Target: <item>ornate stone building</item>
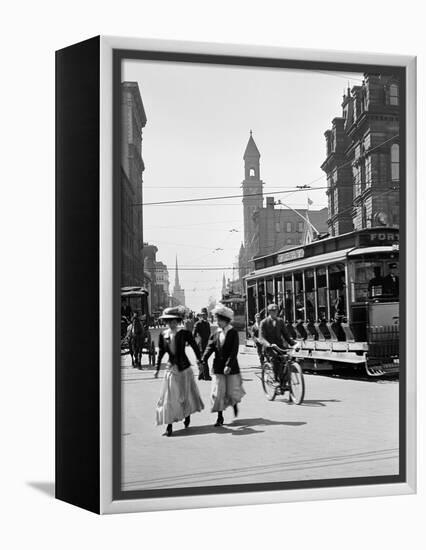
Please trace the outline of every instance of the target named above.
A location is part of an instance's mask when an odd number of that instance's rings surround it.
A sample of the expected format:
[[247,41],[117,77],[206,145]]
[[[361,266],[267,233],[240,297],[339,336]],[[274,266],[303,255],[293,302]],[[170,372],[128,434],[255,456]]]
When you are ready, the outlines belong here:
[[169,274],[167,266],[161,261],[155,261],[156,283],[156,287],[158,308],[160,311],[169,306],[170,301],[169,280]]
[[329,214],[328,223],[332,236],[355,230],[371,227],[399,227],[399,184],[400,180],[399,157],[399,140],[400,83],[394,76],[369,73],[365,73],[362,85],[351,87],[343,97],[342,108],[342,116],[332,120],[332,128],[325,132],[327,156],[321,167],[327,175]]
[[142,157],[142,131],[146,124],[147,120],[139,88],[137,82],[122,82],[121,87],[122,140],[121,147],[121,277],[121,286],[140,286],[148,282],[144,279],[142,260],[142,177],[144,169],[144,163]]

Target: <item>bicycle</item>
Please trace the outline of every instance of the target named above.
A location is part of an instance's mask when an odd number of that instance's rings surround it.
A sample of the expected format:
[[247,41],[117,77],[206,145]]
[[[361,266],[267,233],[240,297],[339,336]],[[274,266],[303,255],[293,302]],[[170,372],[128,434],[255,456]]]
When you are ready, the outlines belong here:
[[286,350],[277,347],[266,349],[266,358],[262,365],[262,373],[261,378],[263,389],[269,401],[273,401],[277,395],[284,395],[288,390],[289,394],[289,400],[298,405],[303,402],[305,391],[305,384],[303,372],[300,364],[293,360],[291,356]]

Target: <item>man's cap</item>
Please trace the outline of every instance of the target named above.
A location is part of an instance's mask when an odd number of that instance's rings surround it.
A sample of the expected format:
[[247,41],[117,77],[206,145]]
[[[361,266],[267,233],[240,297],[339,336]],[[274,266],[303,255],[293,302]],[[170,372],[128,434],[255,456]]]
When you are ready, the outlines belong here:
[[274,310],[278,310],[278,308],[277,304],[273,303],[272,303],[268,305],[267,310],[269,311]]
[[390,263],[389,266],[389,268],[393,269],[397,268],[397,263]]

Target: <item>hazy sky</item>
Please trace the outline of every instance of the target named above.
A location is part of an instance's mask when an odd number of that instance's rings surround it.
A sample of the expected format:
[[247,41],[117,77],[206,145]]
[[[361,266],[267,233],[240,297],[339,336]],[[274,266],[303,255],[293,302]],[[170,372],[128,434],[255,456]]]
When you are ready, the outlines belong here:
[[[239,195],[244,174],[243,154],[252,128],[254,139],[261,154],[260,172],[265,195],[272,195],[293,207],[306,208],[307,192],[273,193],[306,184],[322,188],[327,183],[320,166],[325,158],[325,133],[335,116],[341,116],[341,103],[343,92],[348,85],[360,84],[363,75],[356,74],[294,70],[234,67],[132,60],[123,63],[123,80],[138,82],[148,121],[143,132],[142,155],[145,163],[144,182],[144,240],[158,247],[157,259],[174,268],[177,253],[181,286],[185,289],[187,305],[197,311],[207,304],[209,295],[219,299],[223,273],[230,278],[243,236],[243,211],[241,197],[172,205],[150,205],[146,203],[181,199]],[[314,203],[311,208],[318,209],[327,205],[325,190],[309,191],[309,197]],[[170,269],[171,292],[174,284],[174,269]]]

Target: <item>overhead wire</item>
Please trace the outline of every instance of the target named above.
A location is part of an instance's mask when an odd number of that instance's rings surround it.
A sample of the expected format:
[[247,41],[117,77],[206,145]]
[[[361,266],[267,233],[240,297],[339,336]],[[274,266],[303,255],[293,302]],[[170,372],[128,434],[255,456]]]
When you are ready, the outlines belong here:
[[[254,197],[266,194],[263,190],[260,192],[234,195],[230,195],[207,197],[192,198],[171,200],[169,201],[161,201],[142,203],[134,203],[133,206],[156,206],[172,204],[178,204],[216,200],[235,198],[241,198]],[[285,189],[285,190],[271,191],[268,193],[280,194],[304,192],[308,189],[312,191],[324,189],[328,189],[328,186],[320,186],[312,187],[312,184],[322,180],[328,176],[324,174],[306,184],[305,184]],[[395,134],[386,140],[368,150],[368,155],[375,150],[380,148],[387,143],[399,137],[399,134]],[[353,160],[351,159],[333,168],[338,170],[353,163]]]

